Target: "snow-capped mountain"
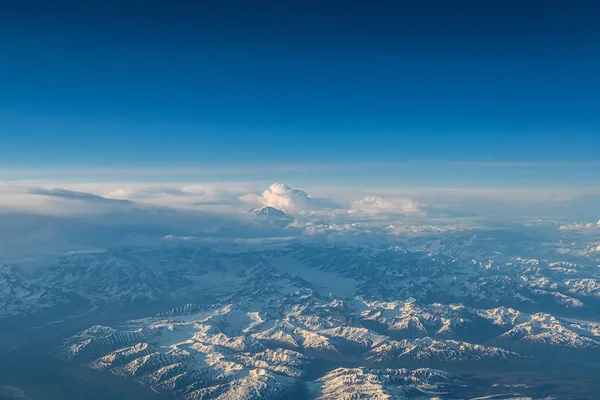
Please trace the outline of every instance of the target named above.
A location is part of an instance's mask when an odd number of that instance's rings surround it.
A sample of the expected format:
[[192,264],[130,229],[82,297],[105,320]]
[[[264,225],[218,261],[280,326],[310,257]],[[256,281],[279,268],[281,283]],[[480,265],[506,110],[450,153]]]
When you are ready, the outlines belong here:
[[374,362],[389,362],[406,361],[435,363],[436,362],[451,362],[514,359],[520,357],[516,353],[494,347],[485,346],[452,340],[436,340],[429,337],[419,339],[406,339],[399,341],[389,341],[378,346],[372,349],[367,356],[367,360]]
[[[361,377],[341,378],[335,374],[387,374],[379,390],[383,396],[389,390],[410,397],[426,387],[436,387],[427,377],[451,375],[440,372],[409,372],[405,370],[394,370],[370,372],[364,369],[333,372],[307,385],[304,377],[317,362],[348,362],[365,365],[397,368],[408,362],[442,366],[481,361],[504,364],[521,358],[517,353],[491,346],[427,337],[415,339],[397,340],[367,327],[382,310],[396,310],[399,318],[410,316],[418,306],[411,299],[404,303],[367,302],[359,298],[344,300],[322,295],[305,282],[289,274],[274,271],[267,267],[255,272],[268,275],[272,288],[253,278],[247,279],[242,290],[229,297],[230,303],[208,306],[188,305],[147,318],[131,321],[120,329],[98,326],[92,327],[66,340],[56,354],[65,359],[86,359],[91,367],[130,377],[159,391],[191,399],[230,396],[234,398],[253,398],[250,392],[269,399],[299,390],[320,390],[319,396],[333,396],[337,393],[353,393],[352,386],[340,387],[340,382],[348,384],[361,381]],[[429,319],[436,320],[436,312],[445,315],[454,312],[459,321],[461,310],[467,315],[476,315],[477,311],[459,307],[442,310],[440,305],[432,305]]]
[[362,399],[399,399],[430,398],[437,395],[443,395],[454,386],[464,384],[459,377],[440,370],[424,369],[409,370],[405,369],[369,369],[363,368],[338,368],[328,373],[313,384],[313,393],[318,400],[335,399],[345,400]]
[[[197,239],[173,241],[159,247],[126,247],[67,254],[38,273],[26,276],[13,266],[4,267],[0,276],[0,308],[3,316],[41,313],[59,303],[67,309],[74,296],[88,297],[101,312],[106,304],[144,318],[104,325],[89,314],[92,323],[51,352],[61,360],[73,360],[151,387],[153,391],[181,398],[284,398],[302,392],[301,398],[340,398],[362,396],[401,398],[444,397],[446,393],[490,394],[481,388],[482,380],[490,384],[489,376],[474,383],[460,373],[476,375],[482,372],[534,368],[549,361],[558,365],[592,365],[600,354],[600,325],[593,317],[598,308],[596,290],[597,266],[583,259],[558,261],[487,252],[489,259],[468,257],[473,242],[480,241],[484,235],[467,239],[459,233],[455,243],[447,237],[425,251],[375,242],[365,246],[351,246],[305,240],[275,241],[263,246],[249,241],[219,243],[209,246]],[[257,224],[289,219],[267,206],[253,216]],[[425,377],[415,375],[416,371],[428,371]]]
[[190,281],[175,271],[170,271],[164,268],[157,268],[144,262],[140,257],[136,257],[124,252],[103,252],[96,254],[82,254],[62,258],[57,265],[50,267],[47,275],[43,281],[45,285],[64,288],[65,290],[80,291],[87,294],[104,297],[113,300],[118,300],[125,304],[154,300],[166,296],[171,290],[189,285]]
[[[541,340],[550,348],[578,347],[582,344],[594,347],[600,344],[590,337],[599,334],[591,329],[505,308],[482,310],[456,305],[449,306],[417,304],[414,299],[392,303],[364,301],[361,297],[343,300],[324,296],[291,275],[281,274],[269,276],[279,289],[253,291],[262,285],[250,278],[245,282],[250,291],[240,291],[229,299],[233,302],[208,306],[187,305],[146,318],[132,321],[117,329],[104,326],[93,326],[66,340],[55,354],[64,359],[87,360],[90,367],[133,379],[160,392],[187,399],[234,398],[282,398],[296,392],[305,392],[316,398],[355,398],[359,396],[402,398],[421,398],[424,393],[442,395],[452,387],[465,386],[461,378],[440,370],[420,369],[413,371],[402,369],[403,364],[451,368],[456,365],[513,365],[527,358],[513,351],[493,346],[450,339],[436,339],[426,336],[410,339],[395,340],[385,334],[388,326],[408,326],[410,321],[423,328],[414,332],[426,335],[428,328],[439,336],[444,336],[444,327],[454,326],[480,329],[485,323],[503,332],[495,338],[500,342],[509,343],[515,340],[527,342]],[[363,365],[359,368],[337,368],[314,380],[306,380],[317,363],[339,363]],[[528,328],[542,321],[547,325],[538,337]],[[378,332],[369,328],[379,317],[382,330]],[[413,320],[422,314],[422,320]]]
[[291,217],[287,215],[284,211],[278,209],[270,206],[264,206],[266,207],[258,208],[250,210],[251,213],[259,217],[274,219],[291,220]]
[[[382,301],[412,298],[425,303],[458,303],[477,308],[511,307],[530,312],[549,312],[578,309],[590,316],[600,304],[596,266],[562,261],[547,261],[517,257],[498,256],[494,259],[475,260],[464,255],[464,246],[444,244],[445,251],[409,251],[396,246],[364,247],[332,246],[300,241],[277,247],[257,248],[250,246],[237,252],[214,250],[198,245],[151,248],[127,248],[111,249],[101,252],[66,255],[32,278],[20,278],[19,284],[104,298],[124,305],[135,304],[176,296],[179,292],[197,289],[232,293],[242,285],[246,276],[257,276],[249,272],[259,265],[267,265],[282,272],[293,273],[311,284],[322,292],[340,296],[357,295]],[[282,211],[266,206],[258,210],[260,219],[290,222]],[[420,329],[414,320],[404,330]],[[5,294],[12,301],[18,296]]]
[[18,267],[14,265],[5,265],[0,268],[0,317],[27,315],[39,310],[52,307],[58,304],[69,302],[72,296],[58,287],[37,284],[23,277]]
[[553,346],[564,347],[574,349],[582,349],[589,348],[600,349],[600,335],[589,329],[583,329],[572,325],[548,314],[540,313],[534,315],[528,316],[526,321],[515,325],[510,329],[499,337],[503,339],[524,341],[547,346]]

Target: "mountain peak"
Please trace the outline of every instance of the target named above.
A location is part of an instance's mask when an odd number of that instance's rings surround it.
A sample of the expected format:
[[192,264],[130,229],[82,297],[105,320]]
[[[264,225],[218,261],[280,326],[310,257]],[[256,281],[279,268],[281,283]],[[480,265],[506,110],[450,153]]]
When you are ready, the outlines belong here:
[[281,210],[274,207],[268,206],[251,210],[252,213],[258,216],[270,218],[283,219],[288,219],[290,218],[286,213]]

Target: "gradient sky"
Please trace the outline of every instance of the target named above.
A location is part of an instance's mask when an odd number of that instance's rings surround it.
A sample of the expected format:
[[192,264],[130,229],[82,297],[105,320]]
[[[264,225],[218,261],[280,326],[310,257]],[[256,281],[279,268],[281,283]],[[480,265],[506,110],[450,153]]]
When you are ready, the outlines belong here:
[[[530,185],[533,181],[559,185],[600,186],[600,2],[568,1],[430,1],[408,2],[220,1],[216,2],[46,1],[1,1],[0,7],[0,168],[115,167],[244,166],[273,161],[282,164],[424,163],[410,169],[415,183],[438,185],[453,181],[494,180],[491,185]],[[406,172],[406,164],[401,169],[381,168],[382,173]]]

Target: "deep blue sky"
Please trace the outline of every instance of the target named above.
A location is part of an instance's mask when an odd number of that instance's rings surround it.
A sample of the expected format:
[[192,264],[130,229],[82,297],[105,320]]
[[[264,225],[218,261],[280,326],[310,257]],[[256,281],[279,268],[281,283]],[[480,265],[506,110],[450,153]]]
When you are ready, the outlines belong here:
[[331,1],[285,1],[145,2],[79,1],[75,2],[14,0],[0,2],[0,167],[197,165],[266,162],[444,161],[599,162],[600,154],[600,2],[506,1],[377,1],[373,2]]

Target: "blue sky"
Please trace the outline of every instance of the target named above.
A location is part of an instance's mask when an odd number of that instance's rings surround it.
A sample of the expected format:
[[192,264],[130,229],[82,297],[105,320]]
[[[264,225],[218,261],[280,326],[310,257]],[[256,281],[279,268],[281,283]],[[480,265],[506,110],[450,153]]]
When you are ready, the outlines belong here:
[[[61,168],[230,168],[239,166],[236,179],[280,178],[376,182],[394,185],[399,174],[405,174],[402,184],[411,186],[599,186],[600,136],[600,24],[593,20],[600,8],[596,2],[580,2],[577,8],[564,2],[457,2],[425,2],[407,7],[403,2],[383,2],[372,6],[333,1],[327,4],[266,2],[222,2],[211,6],[185,2],[159,6],[137,2],[22,2],[3,2],[0,8],[0,41],[3,51],[0,73],[0,164],[10,178],[18,178],[17,168],[44,171]],[[319,177],[311,171],[243,173],[246,168],[271,162],[293,165],[330,164]],[[368,169],[346,168],[357,163],[369,163]],[[225,173],[211,176],[221,180],[232,174]]]

